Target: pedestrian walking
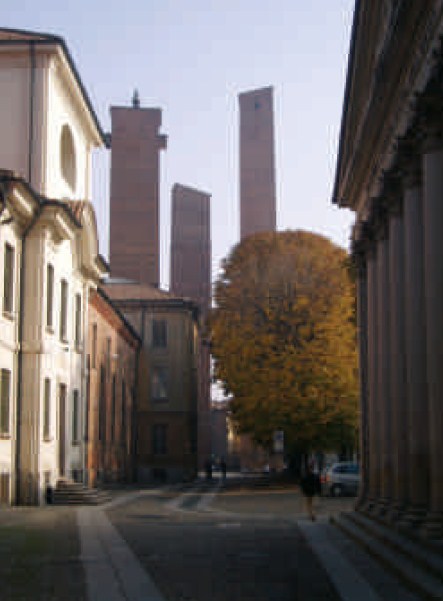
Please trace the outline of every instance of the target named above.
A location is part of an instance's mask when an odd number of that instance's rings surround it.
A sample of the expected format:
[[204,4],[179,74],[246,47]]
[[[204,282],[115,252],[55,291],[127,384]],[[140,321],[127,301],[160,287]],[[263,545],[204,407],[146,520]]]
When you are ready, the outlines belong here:
[[222,480],[224,483],[226,479],[227,470],[227,466],[226,462],[224,458],[222,458],[220,462],[220,468],[221,472]]
[[301,487],[303,495],[304,495],[306,511],[309,517],[313,522],[316,519],[314,511],[313,503],[313,499],[316,494],[320,494],[321,490],[320,477],[313,471],[313,464],[309,462],[305,476],[301,479]]

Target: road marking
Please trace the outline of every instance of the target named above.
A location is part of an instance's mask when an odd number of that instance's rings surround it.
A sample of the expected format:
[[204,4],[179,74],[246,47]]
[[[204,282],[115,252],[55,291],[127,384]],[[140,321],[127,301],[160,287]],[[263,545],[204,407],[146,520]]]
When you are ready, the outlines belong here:
[[219,493],[223,481],[219,480],[215,488],[210,491],[209,493],[202,495],[195,507],[196,510],[200,511],[204,511],[208,509],[209,505],[213,502],[215,498]]
[[325,538],[324,523],[313,523],[306,520],[299,520],[297,524],[309,545],[317,556],[328,574],[336,589],[342,601],[381,601],[381,599],[374,591],[368,582],[356,571],[354,567],[342,554],[335,545],[331,543]]
[[89,507],[81,507],[77,511],[81,548],[81,558],[85,570],[88,601],[165,601],[152,580],[132,551],[101,509]]

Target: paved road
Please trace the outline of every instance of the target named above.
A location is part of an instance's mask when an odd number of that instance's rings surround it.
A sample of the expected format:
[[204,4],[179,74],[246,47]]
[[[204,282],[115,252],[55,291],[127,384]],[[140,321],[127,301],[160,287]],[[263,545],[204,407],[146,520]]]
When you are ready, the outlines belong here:
[[[316,600],[335,601],[340,599],[321,564],[307,543],[296,525],[295,519],[301,515],[302,507],[300,496],[294,491],[209,490],[204,486],[179,495],[173,491],[163,491],[108,510],[107,515],[146,569],[167,601],[274,601]],[[352,500],[336,501],[334,510],[352,505]]]

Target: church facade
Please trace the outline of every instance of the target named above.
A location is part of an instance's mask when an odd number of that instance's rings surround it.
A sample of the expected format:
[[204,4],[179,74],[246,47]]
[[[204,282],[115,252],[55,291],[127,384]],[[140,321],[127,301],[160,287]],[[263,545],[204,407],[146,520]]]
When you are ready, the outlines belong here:
[[107,264],[99,254],[96,218],[90,199],[91,150],[105,145],[105,138],[64,41],[56,36],[0,29],[0,120],[2,131],[0,147],[0,274],[2,306],[0,317],[0,490],[2,503],[37,504],[43,501],[47,485],[53,487],[61,477],[81,479],[85,468],[84,434],[86,403],[87,332],[89,295],[108,272]]
[[361,374],[363,484],[358,504],[358,509],[426,536],[443,537],[443,529],[443,268],[443,120],[441,108],[443,97],[443,3],[439,0],[411,3],[403,0],[366,2],[356,1],[333,202],[354,211],[356,218],[352,233],[352,248],[358,273],[358,291]]

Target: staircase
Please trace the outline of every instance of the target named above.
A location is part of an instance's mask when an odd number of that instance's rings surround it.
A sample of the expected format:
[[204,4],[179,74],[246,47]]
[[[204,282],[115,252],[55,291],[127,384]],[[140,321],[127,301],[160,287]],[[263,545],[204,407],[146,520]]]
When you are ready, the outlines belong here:
[[361,546],[386,568],[393,573],[411,590],[418,594],[424,599],[443,600],[443,546],[442,542],[422,541],[397,532],[394,528],[374,519],[357,512],[353,512],[332,518],[332,523],[350,538]]
[[78,483],[67,479],[59,479],[53,493],[52,504],[57,505],[97,505],[105,503],[111,500],[111,498],[106,491],[86,487],[82,483]]

